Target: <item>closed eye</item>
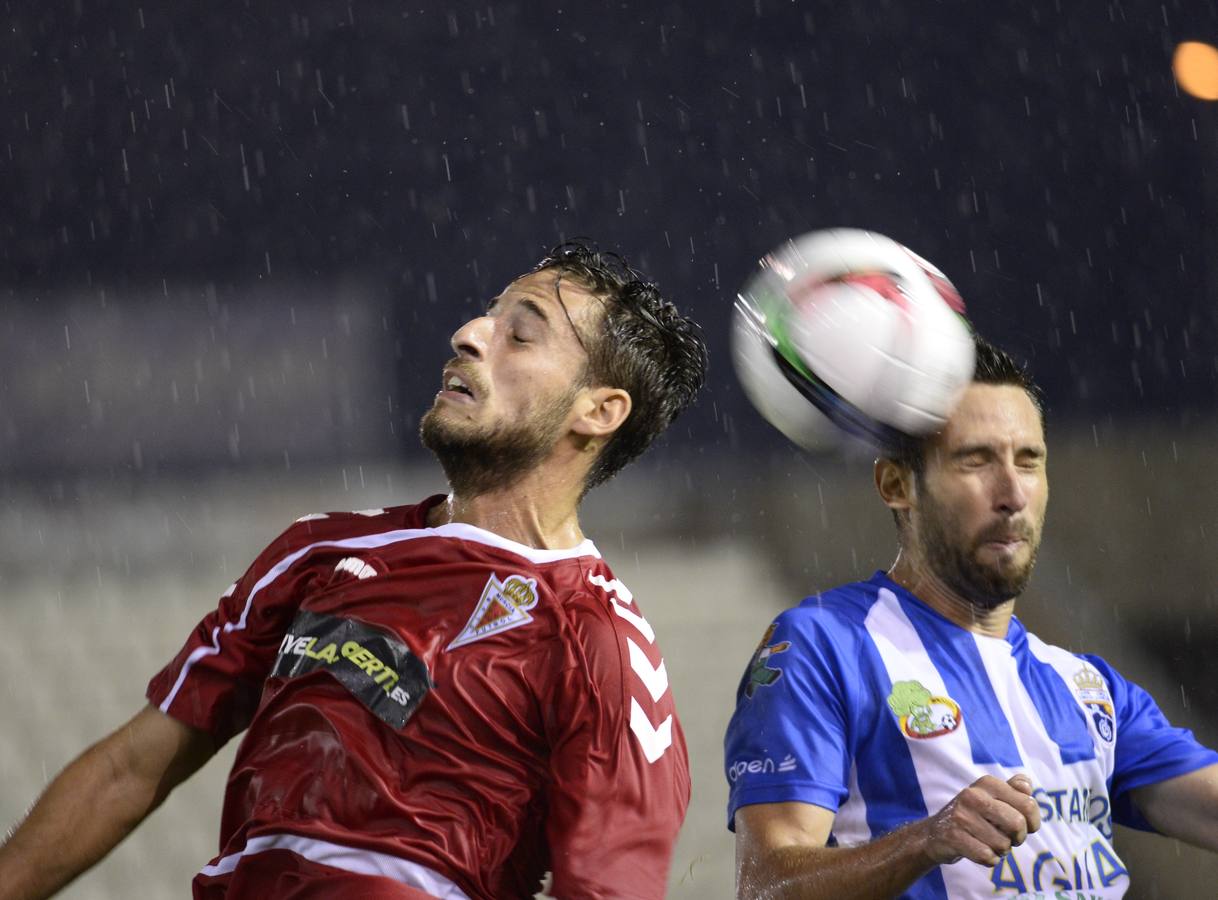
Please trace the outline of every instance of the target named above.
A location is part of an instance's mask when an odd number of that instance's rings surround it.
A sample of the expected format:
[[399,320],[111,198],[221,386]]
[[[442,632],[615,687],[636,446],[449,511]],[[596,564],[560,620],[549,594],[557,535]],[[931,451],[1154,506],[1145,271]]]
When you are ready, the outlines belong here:
[[1038,452],[1029,452],[1020,456],[1017,463],[1020,467],[1028,469],[1040,469],[1045,463],[1045,454]]
[[966,467],[979,467],[988,463],[991,457],[987,453],[975,451],[963,454],[957,457],[960,464]]

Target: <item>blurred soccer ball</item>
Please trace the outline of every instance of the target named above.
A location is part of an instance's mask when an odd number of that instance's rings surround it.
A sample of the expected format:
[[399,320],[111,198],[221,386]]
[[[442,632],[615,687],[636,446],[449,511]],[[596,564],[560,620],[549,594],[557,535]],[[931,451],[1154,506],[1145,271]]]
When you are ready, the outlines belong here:
[[759,269],[737,297],[733,327],[733,362],[747,397],[767,420],[798,445],[812,449],[835,443],[843,432],[884,447],[941,429],[960,394],[972,379],[975,347],[959,293],[938,268],[888,237],[854,228],[813,232],[789,241],[762,259]]

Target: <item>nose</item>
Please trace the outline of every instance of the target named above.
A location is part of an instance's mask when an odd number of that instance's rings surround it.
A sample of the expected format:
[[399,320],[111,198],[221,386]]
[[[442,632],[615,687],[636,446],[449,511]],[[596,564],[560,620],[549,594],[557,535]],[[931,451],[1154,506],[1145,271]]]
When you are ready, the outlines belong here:
[[485,315],[474,318],[468,321],[454,332],[450,341],[452,348],[459,357],[467,357],[475,359],[482,359],[489,343],[492,325],[492,319]]
[[1019,470],[1011,460],[1000,465],[995,488],[994,505],[998,510],[1007,514],[1013,514],[1022,511],[1028,504],[1028,489]]

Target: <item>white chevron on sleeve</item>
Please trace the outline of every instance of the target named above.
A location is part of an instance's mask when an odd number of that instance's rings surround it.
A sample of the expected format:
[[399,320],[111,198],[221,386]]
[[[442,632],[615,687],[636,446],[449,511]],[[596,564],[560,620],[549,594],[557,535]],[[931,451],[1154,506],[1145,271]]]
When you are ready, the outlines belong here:
[[654,644],[655,640],[654,630],[643,616],[633,610],[626,607],[622,603],[633,605],[633,597],[631,593],[621,581],[615,578],[611,582],[598,574],[589,574],[589,582],[605,590],[615,613],[632,624],[650,644]]
[[654,764],[672,744],[672,714],[668,715],[658,728],[654,727],[636,699],[632,697],[630,727],[639,743],[648,762]]
[[669,684],[665,663],[662,658],[657,668],[653,667],[644,651],[632,640],[627,636],[627,640],[631,667],[644,683],[653,700],[658,702],[668,689]]
[[605,579],[602,575],[590,573],[589,578],[590,582],[600,587],[608,593],[615,595],[618,599],[627,604],[633,605],[633,597],[632,593],[623,582],[616,578],[609,580]]

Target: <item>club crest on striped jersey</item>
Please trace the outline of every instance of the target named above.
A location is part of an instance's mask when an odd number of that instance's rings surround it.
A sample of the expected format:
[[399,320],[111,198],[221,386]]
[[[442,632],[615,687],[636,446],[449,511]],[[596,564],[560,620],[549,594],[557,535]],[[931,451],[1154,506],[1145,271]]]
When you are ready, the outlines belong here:
[[1114,705],[1106,683],[1098,671],[1085,664],[1082,668],[1073,675],[1076,696],[1090,716],[1100,737],[1107,743],[1112,743],[1115,739],[1116,724]]
[[538,600],[536,579],[514,574],[501,581],[496,575],[492,574],[485,586],[481,596],[471,616],[462,630],[445,649],[449,651],[489,636],[527,624],[534,619],[528,611],[537,605]]
[[959,705],[949,697],[934,695],[917,680],[895,682],[887,699],[888,706],[897,717],[901,731],[908,738],[921,740],[943,736],[956,730],[963,719]]
[[750,700],[759,688],[771,685],[782,676],[782,669],[771,667],[767,664],[773,655],[787,651],[790,646],[789,640],[770,644],[778,623],[772,623],[763,636],[749,664],[748,681],[745,687],[745,694]]

